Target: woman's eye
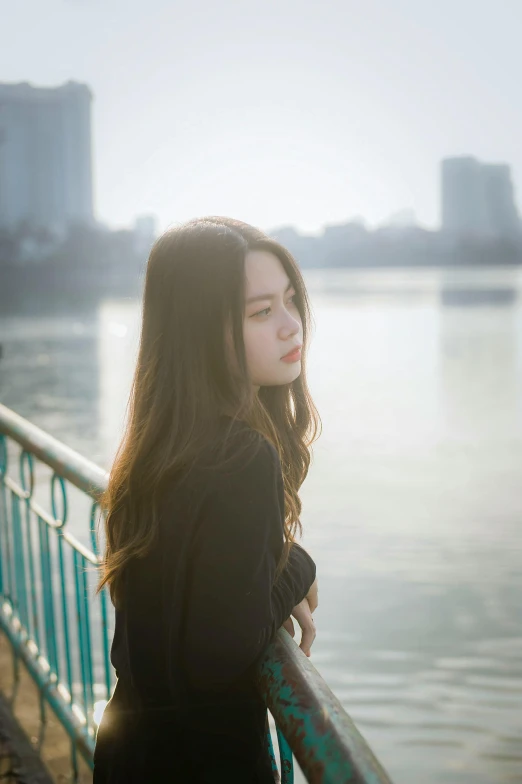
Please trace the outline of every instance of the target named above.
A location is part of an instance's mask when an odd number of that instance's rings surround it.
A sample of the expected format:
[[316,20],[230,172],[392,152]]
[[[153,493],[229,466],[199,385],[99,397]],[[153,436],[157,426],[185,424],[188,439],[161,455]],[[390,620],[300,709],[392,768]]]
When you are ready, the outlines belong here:
[[[268,307],[252,315],[257,316],[268,315],[272,308]],[[295,305],[294,298],[297,296],[294,294],[289,298],[289,302],[291,302],[291,304]]]

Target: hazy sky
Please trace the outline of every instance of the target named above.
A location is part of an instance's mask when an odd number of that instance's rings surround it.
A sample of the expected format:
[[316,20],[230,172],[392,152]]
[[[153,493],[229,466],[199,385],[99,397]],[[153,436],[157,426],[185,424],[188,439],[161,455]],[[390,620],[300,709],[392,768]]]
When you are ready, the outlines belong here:
[[95,204],[97,216],[114,226],[129,225],[137,214],[155,212],[163,229],[170,223],[205,214],[229,214],[268,229],[288,223],[310,233],[358,214],[372,225],[403,209],[414,209],[420,222],[431,227],[439,223],[438,162],[444,155],[470,153],[486,160],[511,162],[515,181],[522,192],[522,0],[262,0],[186,0],[182,3],[165,0],[0,0],[0,81],[29,81],[37,86],[57,85],[71,79],[88,83],[94,92],[93,125]]

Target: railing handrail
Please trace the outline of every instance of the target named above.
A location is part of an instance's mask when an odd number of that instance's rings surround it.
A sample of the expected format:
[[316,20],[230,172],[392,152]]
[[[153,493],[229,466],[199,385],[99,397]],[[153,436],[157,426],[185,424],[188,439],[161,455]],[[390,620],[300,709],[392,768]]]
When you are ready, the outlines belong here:
[[275,641],[268,649],[258,669],[258,686],[274,719],[292,750],[309,782],[355,784],[391,784],[389,777],[341,704],[319,673],[285,629],[280,629]]
[[69,481],[75,486],[90,496],[93,500],[97,500],[100,494],[106,490],[109,474],[100,467],[60,441],[0,403],[0,432],[14,440],[26,450],[53,469],[56,473]]
[[[257,670],[257,686],[275,720],[280,744],[281,763],[290,769],[283,773],[283,781],[292,781],[291,758],[282,746],[289,744],[308,780],[325,784],[391,784],[390,779],[331,689],[285,629],[280,629],[274,642],[269,646]],[[108,473],[95,464],[0,403],[0,432],[14,440],[24,449],[49,466],[59,475],[96,500],[107,487]],[[92,745],[87,738],[87,754]],[[33,664],[26,655],[28,666]]]

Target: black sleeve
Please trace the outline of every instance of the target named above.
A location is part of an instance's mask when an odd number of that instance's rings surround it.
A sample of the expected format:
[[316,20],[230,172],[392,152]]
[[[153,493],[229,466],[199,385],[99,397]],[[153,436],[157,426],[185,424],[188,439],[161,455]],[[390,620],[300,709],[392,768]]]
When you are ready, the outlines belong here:
[[315,563],[305,550],[296,544],[292,545],[287,564],[276,584],[273,584],[276,568],[284,543],[284,492],[280,461],[276,449],[264,438],[253,457],[248,457],[232,472],[222,475],[213,484],[203,505],[197,537],[192,552],[183,650],[185,669],[191,682],[199,687],[208,688],[225,686],[241,676],[258,659],[296,605],[305,597],[315,579],[316,571]]

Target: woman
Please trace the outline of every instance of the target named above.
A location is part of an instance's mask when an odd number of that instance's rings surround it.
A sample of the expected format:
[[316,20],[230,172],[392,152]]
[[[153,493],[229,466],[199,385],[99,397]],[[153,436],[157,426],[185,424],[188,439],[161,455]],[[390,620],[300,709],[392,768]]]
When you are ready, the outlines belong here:
[[153,246],[147,265],[140,346],[132,389],[127,427],[101,503],[105,511],[105,555],[98,590],[107,584],[117,612],[111,659],[119,680],[98,729],[94,759],[94,784],[122,784],[168,782],[274,784],[267,742],[268,712],[255,686],[256,667],[282,625],[293,635],[293,615],[302,629],[301,649],[309,656],[315,633],[311,614],[318,604],[315,563],[293,539],[297,530],[301,534],[299,489],[306,476],[320,420],[307,388],[303,365],[311,315],[304,283],[296,262],[283,247],[252,226],[226,218],[213,217],[194,220],[166,232]]

